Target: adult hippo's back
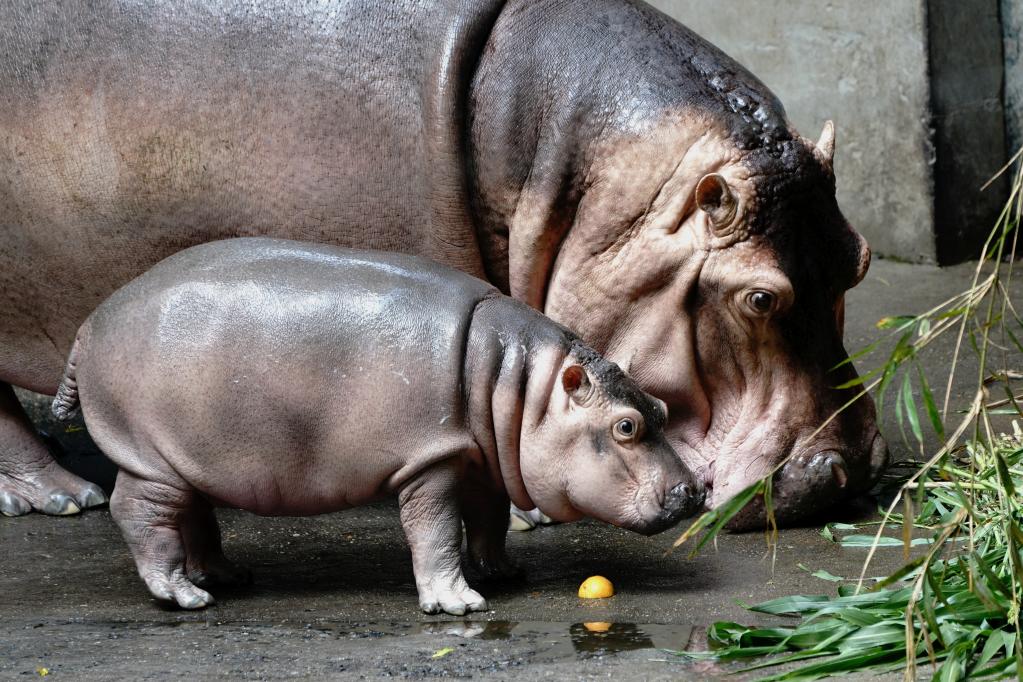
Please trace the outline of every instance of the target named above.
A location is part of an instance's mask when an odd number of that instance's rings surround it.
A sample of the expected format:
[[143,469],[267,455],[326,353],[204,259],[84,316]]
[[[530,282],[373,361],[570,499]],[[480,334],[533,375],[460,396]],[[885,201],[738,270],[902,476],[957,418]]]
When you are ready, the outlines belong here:
[[627,1],[274,2],[19,0],[0,4],[0,382],[0,506],[8,515],[36,509],[63,514],[102,500],[97,490],[56,467],[16,404],[10,384],[53,394],[77,328],[101,299],[169,254],[193,244],[236,235],[269,235],[424,255],[483,277],[573,329],[670,406],[669,438],[712,488],[711,504],[717,504],[794,452],[796,456],[779,474],[774,496],[780,519],[794,518],[871,484],[887,458],[870,401],[862,400],[818,433],[817,426],[852,394],[830,388],[855,376],[850,365],[829,373],[842,359],[843,292],[864,276],[870,251],[837,209],[831,161],[835,142],[830,124],[816,144],[797,135],[774,96],[742,67],[677,23],[642,3]]

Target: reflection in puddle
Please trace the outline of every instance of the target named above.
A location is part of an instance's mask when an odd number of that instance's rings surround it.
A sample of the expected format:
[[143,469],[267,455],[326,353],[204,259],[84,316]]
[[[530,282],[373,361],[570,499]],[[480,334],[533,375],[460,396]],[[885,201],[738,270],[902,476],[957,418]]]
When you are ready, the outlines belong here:
[[[385,639],[393,637],[437,637],[437,647],[450,642],[452,637],[488,641],[503,641],[519,649],[526,647],[531,657],[552,660],[570,658],[586,658],[642,650],[663,650],[678,651],[686,649],[693,631],[691,625],[608,622],[583,622],[579,623],[534,621],[480,620],[449,621],[439,620],[422,622],[380,621],[346,622],[324,621],[305,623],[301,627],[348,639]],[[240,626],[252,630],[284,626],[285,622],[274,624],[184,620],[160,625],[175,627],[195,627]]]
[[598,622],[577,623],[496,620],[492,621],[446,621],[421,623],[412,632],[439,634],[486,640],[498,640],[519,639],[528,640],[538,648],[556,656],[572,653],[582,657],[603,655],[645,649],[663,649],[680,650],[686,648],[693,627],[684,625],[646,624]]

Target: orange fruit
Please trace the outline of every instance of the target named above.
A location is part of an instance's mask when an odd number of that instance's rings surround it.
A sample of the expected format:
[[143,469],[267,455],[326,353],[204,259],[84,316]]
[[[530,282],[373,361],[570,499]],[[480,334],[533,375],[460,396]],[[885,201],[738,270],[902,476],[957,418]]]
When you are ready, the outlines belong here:
[[608,598],[614,596],[614,589],[612,583],[606,578],[602,576],[591,576],[584,581],[580,586],[578,592],[579,597],[585,599],[591,599]]

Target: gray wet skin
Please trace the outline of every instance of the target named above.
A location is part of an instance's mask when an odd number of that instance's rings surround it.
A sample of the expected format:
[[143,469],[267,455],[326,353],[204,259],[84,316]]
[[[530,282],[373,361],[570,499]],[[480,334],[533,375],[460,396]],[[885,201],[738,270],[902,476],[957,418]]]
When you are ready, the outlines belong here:
[[80,404],[94,441],[121,467],[110,508],[154,597],[197,609],[213,602],[205,587],[247,576],[223,557],[213,506],[231,506],[264,515],[312,515],[357,506],[392,494],[398,497],[423,611],[457,614],[486,609],[486,601],[466,584],[459,565],[464,520],[470,558],[486,576],[503,577],[515,571],[504,552],[509,501],[565,522],[588,516],[647,534],[663,530],[703,506],[703,490],[664,438],[665,407],[567,330],[476,278],[416,257],[252,237],[209,243],[173,255],[113,294],[80,327],[53,409],[63,419]]
[[[10,385],[53,394],[79,324],[113,291],[176,250],[225,237],[263,235],[419,254],[480,277],[566,326],[669,405],[667,438],[686,463],[709,486],[708,505],[715,506],[792,455],[773,488],[777,517],[783,524],[868,489],[883,467],[887,451],[867,398],[818,431],[821,422],[856,393],[832,388],[856,376],[842,345],[843,293],[865,274],[870,250],[843,218],[835,199],[833,127],[811,140],[796,132],[775,96],[745,69],[673,20],[633,0],[405,0],[301,2],[6,0],[0,9],[0,320],[0,513],[68,513],[104,500],[102,492],[58,468],[17,406]],[[754,509],[736,525],[761,524],[763,516]]]

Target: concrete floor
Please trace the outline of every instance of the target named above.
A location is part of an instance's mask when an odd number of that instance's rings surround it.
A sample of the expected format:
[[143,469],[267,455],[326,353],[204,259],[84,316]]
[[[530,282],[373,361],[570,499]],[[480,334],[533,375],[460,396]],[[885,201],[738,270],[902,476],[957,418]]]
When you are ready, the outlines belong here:
[[[528,573],[518,585],[482,586],[493,610],[467,620],[427,616],[418,612],[409,556],[393,505],[379,505],[315,518],[265,519],[230,511],[221,515],[228,555],[254,568],[256,583],[240,591],[215,591],[219,604],[199,614],[163,609],[150,599],[106,510],[56,520],[38,515],[0,521],[0,678],[27,679],[45,667],[53,677],[79,680],[208,678],[221,675],[233,679],[409,677],[419,678],[487,676],[518,679],[611,677],[637,679],[718,678],[729,670],[711,664],[685,662],[663,650],[704,647],[704,628],[713,621],[768,622],[739,606],[794,593],[831,594],[836,587],[809,574],[821,568],[840,576],[857,576],[866,551],[842,548],[820,536],[819,528],[784,529],[773,567],[761,534],[727,535],[694,560],[681,552],[665,554],[677,532],[647,538],[592,522],[550,527],[509,537],[510,551]],[[848,348],[855,349],[876,337],[875,322],[883,316],[921,311],[967,286],[969,268],[944,269],[876,262],[865,282],[848,296]],[[84,432],[73,429],[53,434],[70,453],[65,461],[101,481],[109,480],[109,467],[88,449]],[[596,573],[613,580],[619,593],[610,600],[582,601],[574,595],[579,582]],[[900,550],[883,550],[868,575],[881,575],[899,564]],[[876,503],[865,497],[840,512],[846,520],[869,517]],[[951,346],[945,343],[926,365],[936,378],[947,369]],[[897,456],[909,456],[888,413],[885,425]],[[613,623],[608,633],[591,632],[583,623]],[[972,371],[956,387],[955,396],[967,395]],[[40,410],[45,404],[23,395],[31,409]]]

